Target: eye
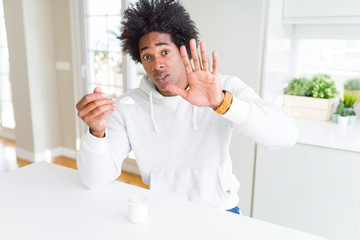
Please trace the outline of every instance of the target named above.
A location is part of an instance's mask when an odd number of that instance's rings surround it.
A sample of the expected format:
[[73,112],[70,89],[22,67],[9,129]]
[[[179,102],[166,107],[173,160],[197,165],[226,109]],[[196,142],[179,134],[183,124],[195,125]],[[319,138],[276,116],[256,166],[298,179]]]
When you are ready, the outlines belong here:
[[150,58],[150,56],[148,55],[143,55],[143,59],[145,60],[149,60]]
[[168,50],[163,50],[162,53],[164,55],[166,55],[170,53],[170,51]]

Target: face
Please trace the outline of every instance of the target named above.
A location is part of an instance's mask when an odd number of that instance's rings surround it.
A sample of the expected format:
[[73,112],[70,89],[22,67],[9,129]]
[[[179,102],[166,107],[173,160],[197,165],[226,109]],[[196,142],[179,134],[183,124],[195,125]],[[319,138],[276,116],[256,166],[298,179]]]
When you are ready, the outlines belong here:
[[154,32],[144,35],[139,41],[139,46],[141,62],[146,72],[150,78],[154,83],[161,94],[165,96],[173,96],[176,95],[166,90],[166,86],[169,84],[173,84],[183,89],[187,87],[188,83],[187,82],[185,68],[181,58],[180,52],[176,45],[172,42],[170,34],[164,33]]

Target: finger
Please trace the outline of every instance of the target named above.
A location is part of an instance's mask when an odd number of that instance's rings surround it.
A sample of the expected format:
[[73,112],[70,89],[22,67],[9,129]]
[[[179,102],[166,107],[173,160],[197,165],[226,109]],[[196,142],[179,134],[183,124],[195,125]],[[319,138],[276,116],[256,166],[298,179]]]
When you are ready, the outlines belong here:
[[201,70],[201,66],[199,56],[197,50],[196,43],[195,39],[191,39],[190,42],[190,49],[192,57],[192,58],[194,62],[195,71],[197,71]]
[[106,118],[105,113],[109,111],[114,111],[115,107],[111,104],[106,104],[108,105],[103,105],[96,108],[91,111],[83,118],[84,122],[88,124],[88,125],[92,123],[95,118]]
[[107,98],[106,94],[105,94],[101,92],[98,92],[94,93],[87,94],[77,103],[76,107],[78,110],[82,108],[86,105],[94,101]]
[[96,88],[95,86],[93,93],[95,93],[102,92],[102,91],[101,87],[97,86]]
[[207,71],[211,70],[209,68],[209,59],[207,55],[206,46],[205,42],[202,42],[201,40],[200,45],[200,49],[202,62],[203,70]]
[[166,89],[172,93],[178,95],[179,95],[185,99],[187,99],[187,91],[184,91],[186,90],[180,88],[175,85],[171,84],[170,84],[166,86]]
[[185,46],[181,46],[180,49],[181,56],[183,61],[183,63],[185,67],[186,73],[189,74],[193,72],[192,66],[191,65],[190,60],[187,53],[186,48]]
[[213,59],[213,66],[212,73],[217,75],[218,73],[218,56],[216,51],[213,51],[212,55]]
[[100,100],[96,100],[91,102],[84,106],[80,109],[79,110],[78,115],[80,118],[84,118],[87,115],[92,111],[97,108],[106,105],[111,105],[115,106],[115,103],[113,99],[108,99],[104,98]]
[[115,111],[115,107],[114,109],[109,110],[103,113],[105,118],[106,117],[107,117]]

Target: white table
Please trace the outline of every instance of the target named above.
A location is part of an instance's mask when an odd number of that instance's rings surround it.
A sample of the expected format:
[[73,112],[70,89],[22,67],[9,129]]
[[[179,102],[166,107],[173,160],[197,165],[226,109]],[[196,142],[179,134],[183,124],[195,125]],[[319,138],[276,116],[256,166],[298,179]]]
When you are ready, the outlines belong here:
[[[101,190],[89,190],[81,184],[77,171],[56,165],[43,162],[30,165],[8,173],[0,175],[0,239],[8,240],[15,239],[68,239],[85,240],[97,239],[101,240],[116,239],[164,239],[168,240],[181,239],[256,239],[296,240],[298,239],[319,240],[323,238],[250,218],[192,203],[182,201],[165,196],[161,196],[148,190],[129,185],[116,181]],[[143,194],[147,196],[149,207],[149,217],[147,222],[142,224],[133,224],[127,221],[127,205],[128,197],[133,194]]]

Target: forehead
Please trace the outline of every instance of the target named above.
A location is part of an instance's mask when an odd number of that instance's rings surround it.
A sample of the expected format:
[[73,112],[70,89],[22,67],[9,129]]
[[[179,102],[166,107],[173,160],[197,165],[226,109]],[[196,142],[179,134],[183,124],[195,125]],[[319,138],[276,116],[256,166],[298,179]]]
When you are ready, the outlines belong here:
[[139,43],[139,51],[144,50],[148,48],[164,45],[168,45],[172,47],[176,47],[176,45],[172,42],[171,37],[171,35],[167,33],[152,32],[147,34],[146,34],[140,38]]

